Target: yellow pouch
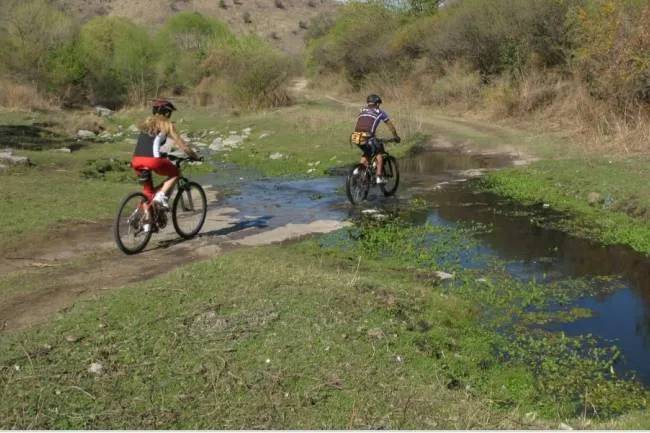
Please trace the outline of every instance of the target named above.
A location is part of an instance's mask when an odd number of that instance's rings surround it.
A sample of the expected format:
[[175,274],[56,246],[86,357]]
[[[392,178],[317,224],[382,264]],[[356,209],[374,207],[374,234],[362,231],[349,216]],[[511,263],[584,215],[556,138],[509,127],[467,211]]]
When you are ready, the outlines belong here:
[[350,139],[350,143],[358,145],[362,145],[366,144],[368,140],[371,136],[371,134],[366,132],[352,132]]

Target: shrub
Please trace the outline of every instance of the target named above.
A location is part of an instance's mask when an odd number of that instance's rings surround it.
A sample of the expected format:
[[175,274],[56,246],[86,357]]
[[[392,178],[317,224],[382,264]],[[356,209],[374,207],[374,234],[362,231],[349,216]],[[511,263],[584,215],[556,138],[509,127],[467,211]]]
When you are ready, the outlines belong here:
[[375,72],[380,68],[391,68],[396,66],[387,47],[391,34],[399,25],[399,14],[385,7],[379,7],[373,3],[349,3],[340,9],[333,24],[324,35],[312,40],[309,47],[309,64],[316,73],[342,72],[351,83],[359,86],[367,74]]
[[226,25],[217,20],[209,18],[195,12],[184,12],[175,15],[168,19],[157,36],[157,41],[161,54],[161,69],[165,78],[163,85],[178,85],[190,87],[198,83],[201,79],[203,74],[200,68],[201,63],[207,58],[214,44],[222,40],[234,38]]
[[101,104],[113,108],[117,107],[128,101],[133,102],[143,102],[147,95],[155,89],[157,83],[154,65],[157,54],[145,29],[138,27],[126,19],[114,17],[96,17],[82,27],[80,37],[80,49],[86,71],[86,82],[88,86],[90,99],[93,104]]
[[630,107],[640,104],[650,104],[650,26],[650,3],[630,0],[621,1],[603,0],[595,0],[578,9],[572,17],[576,27],[574,35],[577,47],[576,52],[578,70],[594,95],[602,99],[614,101],[621,112],[629,112]]
[[25,84],[20,84],[6,80],[0,80],[0,107],[11,109],[29,110],[38,109],[46,109],[50,107],[50,104],[42,97],[34,86]]
[[274,49],[257,37],[251,36],[221,44],[215,48],[203,66],[213,79],[211,83],[216,83],[233,105],[255,108],[283,105],[289,102],[286,87],[292,71],[292,63],[287,56]]
[[484,76],[488,76],[508,71],[520,72],[534,59],[536,63],[548,67],[566,64],[566,51],[568,47],[568,31],[565,20],[571,1],[523,0],[493,0],[488,2],[477,0],[463,0],[444,10],[439,21],[439,27],[426,42],[429,54],[433,58],[446,62],[462,59],[468,62]]
[[0,30],[0,64],[4,66],[5,72],[13,76],[15,80],[32,82],[44,89],[49,81],[51,55],[71,42],[75,35],[75,27],[72,19],[53,7],[46,0],[27,0],[25,1],[14,1],[5,6],[5,13],[0,20],[0,26],[4,31]]

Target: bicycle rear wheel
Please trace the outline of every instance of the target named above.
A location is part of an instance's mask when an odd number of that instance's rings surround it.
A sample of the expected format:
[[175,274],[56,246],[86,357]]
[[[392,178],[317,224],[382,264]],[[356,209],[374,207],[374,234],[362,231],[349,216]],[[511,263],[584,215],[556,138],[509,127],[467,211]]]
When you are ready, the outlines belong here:
[[207,213],[207,201],[205,193],[203,189],[198,183],[192,182],[187,182],[183,188],[179,190],[174,199],[172,207],[172,219],[175,230],[182,238],[189,239],[195,236],[201,229],[204,223]]
[[362,164],[356,164],[350,171],[346,180],[346,193],[349,200],[353,205],[355,205],[366,199],[370,188],[371,177],[367,168],[367,167]]
[[380,188],[385,196],[390,196],[394,194],[397,190],[399,184],[400,176],[397,161],[394,157],[389,155],[385,157],[384,162],[384,177],[387,183],[383,184],[380,184]]
[[[145,205],[147,202],[147,198],[143,193],[137,192],[126,196],[120,205],[114,224],[114,238],[119,249],[126,254],[134,254],[143,250],[146,246],[150,239],[152,234],[151,230],[144,232],[144,226],[146,219]],[[150,220],[148,224],[153,224]]]

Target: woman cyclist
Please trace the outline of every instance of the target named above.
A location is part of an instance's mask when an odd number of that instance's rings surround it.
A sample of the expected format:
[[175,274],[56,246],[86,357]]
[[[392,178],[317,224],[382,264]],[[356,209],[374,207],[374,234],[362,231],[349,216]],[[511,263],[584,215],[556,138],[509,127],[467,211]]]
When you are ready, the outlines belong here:
[[161,155],[160,149],[165,143],[168,137],[192,159],[199,160],[198,156],[180,136],[170,119],[172,112],[176,110],[175,106],[169,101],[165,99],[157,99],[153,101],[152,114],[139,126],[140,132],[131,163],[132,168],[139,174],[144,170],[150,170],[160,175],[167,176],[167,179],[156,193],[151,182],[144,183],[144,192],[146,196],[166,209],[169,207],[167,195],[173,188],[180,175],[178,168],[169,160]]

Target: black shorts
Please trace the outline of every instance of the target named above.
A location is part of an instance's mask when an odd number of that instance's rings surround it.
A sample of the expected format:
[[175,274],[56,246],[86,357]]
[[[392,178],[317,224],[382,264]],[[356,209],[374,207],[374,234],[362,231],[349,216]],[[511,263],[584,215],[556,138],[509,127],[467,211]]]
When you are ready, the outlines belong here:
[[362,145],[358,145],[364,156],[370,159],[376,155],[384,152],[384,148],[383,143],[379,142],[374,138],[370,138],[367,143]]

